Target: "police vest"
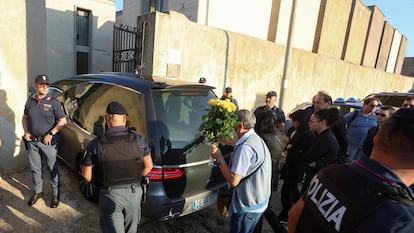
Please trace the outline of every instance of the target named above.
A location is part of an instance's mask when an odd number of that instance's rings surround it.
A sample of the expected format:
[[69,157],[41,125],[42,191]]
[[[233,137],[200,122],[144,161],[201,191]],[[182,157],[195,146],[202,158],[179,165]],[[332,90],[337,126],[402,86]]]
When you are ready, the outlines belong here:
[[136,136],[132,131],[128,134],[124,135],[104,136],[98,140],[98,155],[97,178],[97,183],[99,186],[112,187],[110,186],[138,183],[141,181],[142,173],[142,157]]
[[308,233],[315,232],[321,233],[328,232],[355,232],[361,220],[373,213],[378,208],[384,205],[395,203],[407,205],[414,207],[414,202],[407,190],[400,186],[396,185],[389,185],[385,184],[378,178],[359,167],[355,164],[343,164],[330,166],[322,170],[312,180],[306,194],[304,207],[297,226],[296,233],[300,233],[304,232]]

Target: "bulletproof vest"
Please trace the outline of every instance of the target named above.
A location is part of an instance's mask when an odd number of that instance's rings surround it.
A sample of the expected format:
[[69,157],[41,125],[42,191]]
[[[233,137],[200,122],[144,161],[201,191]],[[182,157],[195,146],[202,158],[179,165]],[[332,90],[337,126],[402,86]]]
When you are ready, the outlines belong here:
[[138,183],[141,181],[142,173],[142,157],[136,136],[132,131],[128,134],[124,135],[116,135],[104,136],[98,140],[98,156],[97,179],[97,184],[100,186],[110,187],[116,185],[121,185],[125,184]]
[[354,164],[342,164],[340,165],[333,165],[322,170],[312,180],[306,194],[304,207],[297,226],[296,233],[307,232],[316,232],[320,233],[329,232],[355,232],[360,223],[363,219],[371,214],[378,208],[387,204],[391,204],[396,203],[405,205],[414,206],[414,202],[407,190],[398,185],[392,185],[384,183],[377,177]]

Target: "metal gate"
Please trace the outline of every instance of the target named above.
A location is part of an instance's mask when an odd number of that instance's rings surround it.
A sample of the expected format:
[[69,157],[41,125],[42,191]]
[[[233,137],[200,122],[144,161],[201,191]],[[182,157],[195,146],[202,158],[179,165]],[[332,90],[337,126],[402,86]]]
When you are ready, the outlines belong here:
[[113,66],[112,68],[113,72],[118,72],[139,73],[139,69],[137,69],[136,64],[140,64],[141,60],[140,56],[142,48],[142,31],[138,31],[138,29],[134,27],[126,25],[114,25],[113,46]]

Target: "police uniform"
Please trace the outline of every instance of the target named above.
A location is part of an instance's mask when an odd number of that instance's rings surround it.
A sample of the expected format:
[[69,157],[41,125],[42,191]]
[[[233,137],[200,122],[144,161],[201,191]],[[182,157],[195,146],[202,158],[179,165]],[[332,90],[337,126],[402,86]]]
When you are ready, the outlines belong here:
[[[31,141],[27,141],[26,143],[30,165],[33,176],[35,196],[37,194],[42,195],[43,184],[42,175],[42,155],[46,162],[49,171],[53,196],[58,198],[59,192],[59,172],[56,159],[57,157],[57,135],[54,135],[50,132],[61,118],[65,118],[65,114],[59,101],[51,96],[47,96],[41,99],[38,98],[37,95],[32,95],[27,101],[25,105],[24,114],[27,120],[28,131],[31,135]],[[44,83],[49,84],[47,76],[42,75],[36,77],[36,83]],[[51,144],[47,145],[43,143],[43,137],[48,134],[53,136]],[[29,200],[29,205],[34,204],[40,196],[36,196],[34,200],[33,199]],[[56,207],[58,203],[55,202],[51,207]]]
[[[102,139],[94,139],[88,146],[86,155],[82,163],[85,166],[94,166],[94,180],[98,186],[99,190],[100,224],[103,232],[136,232],[141,216],[141,206],[142,190],[140,182],[142,170],[141,169],[142,156],[150,156],[150,150],[142,136],[129,132],[128,128],[121,126],[116,126],[106,130],[105,137],[107,141],[107,146],[103,144]],[[135,158],[131,157],[125,161],[121,161],[116,158],[111,159],[110,157],[116,157],[116,153],[109,153],[105,164],[102,157],[105,152],[101,149],[104,145],[108,150],[108,145],[113,144],[117,144],[121,143],[116,139],[124,137],[132,139],[139,150],[130,149],[131,145],[120,145],[120,149],[131,156],[137,155]],[[131,177],[121,177],[126,174],[130,174]],[[135,167],[130,166],[135,163]]]
[[388,168],[368,158],[363,157],[360,161],[355,161],[351,164],[344,164],[331,166],[319,172],[311,182],[308,190],[304,195],[305,204],[296,229],[296,233],[305,232],[363,232],[367,233],[372,232],[399,232],[405,233],[412,232],[414,228],[414,195],[410,189]]
[[282,109],[279,108],[275,106],[270,109],[266,109],[266,106],[260,106],[254,111],[254,115],[257,116],[260,112],[269,111],[273,114],[275,118],[278,123],[278,126],[280,123],[284,123],[286,122],[285,115]]

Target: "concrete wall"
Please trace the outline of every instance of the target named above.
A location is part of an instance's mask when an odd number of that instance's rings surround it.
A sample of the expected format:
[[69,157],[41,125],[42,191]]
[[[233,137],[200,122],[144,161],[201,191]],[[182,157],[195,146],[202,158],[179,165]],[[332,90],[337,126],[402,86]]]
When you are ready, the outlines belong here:
[[404,36],[402,36],[401,41],[401,42],[398,53],[397,58],[396,64],[395,66],[394,73],[399,74],[401,74],[404,62],[404,61],[406,50],[408,43],[408,39]]
[[[272,6],[272,0],[261,0],[259,4],[252,4],[252,1],[248,0],[228,0],[224,1],[220,0],[210,0],[205,4],[200,4],[199,7],[205,7],[205,9],[199,9],[198,12],[207,12],[206,17],[208,18],[198,18],[195,22],[212,27],[224,29],[230,31],[248,35],[262,39],[267,39],[269,26],[270,17]],[[185,11],[189,13],[189,10]]]
[[0,25],[0,32],[2,36],[0,38],[0,128],[0,137],[2,140],[2,145],[0,148],[0,174],[16,170],[27,166],[28,162],[25,150],[21,140],[23,134],[23,130],[21,123],[26,98],[27,88],[27,59],[26,52],[27,48],[26,35],[26,13],[25,0],[2,1],[0,5],[0,9],[3,19],[8,19]]
[[[318,18],[318,14],[321,0],[296,0],[296,5],[294,22],[291,45],[295,48],[302,49],[308,51],[312,51]],[[275,36],[276,38],[275,42],[278,44],[285,45],[287,44],[288,32],[289,31],[290,19],[292,8],[292,0],[282,0],[280,1],[274,1],[275,6],[277,3],[278,14],[274,17],[277,17],[276,34]]]
[[[144,70],[144,74],[153,75],[160,77],[174,78],[196,83],[199,77],[203,76],[207,78],[207,84],[217,87],[216,93],[220,96],[225,86],[232,86],[234,95],[240,103],[241,108],[254,109],[259,105],[263,105],[265,93],[271,89],[280,93],[284,61],[285,47],[271,42],[223,30],[207,27],[190,22],[185,16],[174,12],[167,14],[157,12],[139,18],[143,21],[147,21],[146,41],[145,61],[153,64]],[[346,62],[328,55],[317,54],[293,48],[288,77],[288,83],[283,108],[288,111],[301,102],[308,101],[319,90],[328,90],[333,97],[363,97],[371,92],[382,91],[405,91],[412,86],[413,79]],[[174,77],[168,76],[168,67],[174,65],[176,73]]]
[[[403,67],[401,71],[401,74],[407,76],[414,77],[414,57],[405,57]],[[413,87],[414,89],[414,86]]]
[[350,13],[352,4],[352,0],[321,0],[321,4],[320,8],[318,21],[313,52],[320,54],[323,54],[335,57],[336,58],[341,58],[345,40],[349,18]]
[[342,59],[346,61],[351,62],[355,64],[360,64],[361,62],[365,44],[361,42],[366,40],[369,21],[371,14],[371,10],[363,5],[360,1],[354,0],[349,23],[349,29],[347,32],[346,42],[343,50],[343,54]]
[[378,7],[374,6],[367,7],[371,10],[371,13],[368,30],[367,35],[365,42],[364,53],[363,51],[362,65],[370,67],[375,67],[376,64],[383,31],[385,17]]
[[71,76],[76,74],[76,53],[79,49],[76,44],[75,25],[75,16],[77,8],[91,11],[91,24],[90,39],[91,43],[88,48],[84,48],[89,54],[89,72],[112,71],[113,24],[115,20],[115,9],[114,2],[110,1],[88,0],[67,0],[63,1],[47,0],[40,0],[38,1],[27,1],[28,29],[28,71],[29,81],[32,82],[35,76],[40,73],[45,73],[49,75],[52,81],[56,81],[65,77]]
[[398,53],[400,48],[402,36],[400,32],[399,31],[395,29],[394,32],[394,33],[391,46],[390,53],[389,55],[387,64],[386,69],[387,72],[394,72],[396,63],[398,57]]
[[385,71],[387,64],[391,48],[393,36],[394,34],[394,28],[386,21],[385,23],[384,21],[384,26],[379,50],[376,65],[375,67],[380,70]]

